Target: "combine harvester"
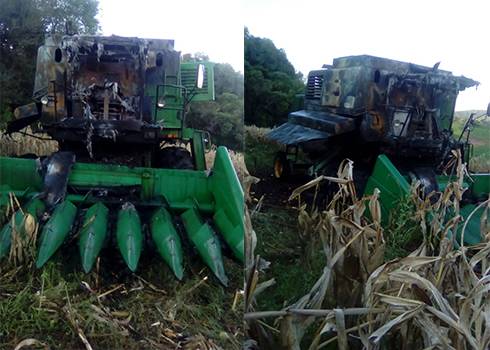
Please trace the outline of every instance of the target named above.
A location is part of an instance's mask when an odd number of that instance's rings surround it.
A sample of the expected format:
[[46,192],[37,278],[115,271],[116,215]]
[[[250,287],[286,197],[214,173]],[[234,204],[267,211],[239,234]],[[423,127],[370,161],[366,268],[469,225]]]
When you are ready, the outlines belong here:
[[217,278],[226,286],[227,281],[222,258],[222,241],[238,260],[244,260],[243,225],[243,192],[226,148],[218,147],[212,169],[206,169],[205,152],[210,145],[209,133],[185,127],[185,116],[191,101],[205,101],[214,99],[213,65],[209,63],[182,63],[179,51],[174,51],[174,40],[162,40],[116,37],[84,36],[51,36],[38,51],[33,103],[15,109],[15,120],[8,125],[7,133],[17,132],[29,125],[36,132],[47,134],[59,143],[59,151],[47,157],[34,159],[0,157],[0,211],[16,211],[0,231],[0,259],[9,254],[13,238],[25,238],[28,224],[39,223],[38,251],[36,265],[39,269],[50,259],[70,235],[77,235],[82,267],[88,273],[106,242],[115,241],[129,269],[135,272],[142,250],[147,244],[155,247],[179,280],[184,276],[181,236],[185,234]]
[[[329,65],[309,73],[304,99],[304,109],[290,113],[287,122],[268,133],[269,138],[283,145],[284,150],[278,153],[274,162],[274,174],[276,178],[284,178],[295,173],[305,173],[311,176],[335,173],[341,160],[347,158],[354,160],[356,185],[362,194],[371,195],[376,187],[380,190],[380,202],[385,224],[390,213],[409,192],[411,182],[417,180],[422,184],[426,195],[434,191],[442,191],[449,182],[456,180],[454,176],[443,175],[443,167],[454,150],[459,150],[463,159],[468,165],[472,152],[472,146],[469,142],[469,134],[476,115],[469,118],[461,134],[454,138],[452,129],[456,99],[459,92],[479,83],[466,77],[457,77],[447,71],[439,70],[437,63],[433,68],[372,56],[363,55],[337,58]],[[464,237],[465,244],[475,244],[481,241],[480,221],[485,209],[478,205],[489,198],[490,186],[490,174],[473,174],[465,179],[464,185],[466,189],[460,213],[465,220],[470,217]],[[485,114],[490,113],[490,104]],[[476,209],[475,214],[469,215]]]

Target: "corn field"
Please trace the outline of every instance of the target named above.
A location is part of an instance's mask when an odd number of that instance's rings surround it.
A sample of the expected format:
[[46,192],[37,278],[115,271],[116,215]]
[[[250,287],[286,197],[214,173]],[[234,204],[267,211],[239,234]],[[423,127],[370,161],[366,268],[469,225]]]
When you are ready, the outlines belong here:
[[[418,247],[406,257],[383,262],[386,233],[381,226],[381,213],[377,191],[371,196],[358,199],[354,186],[352,161],[343,161],[336,177],[320,177],[298,188],[292,193],[290,200],[298,201],[298,229],[301,236],[310,247],[318,246],[322,249],[325,261],[323,270],[308,294],[280,310],[257,310],[257,302],[265,291],[276,283],[273,278],[263,282],[261,278],[270,263],[254,253],[257,242],[248,214],[246,224],[246,247],[247,251],[245,315],[247,336],[246,349],[370,349],[431,349],[484,350],[490,347],[490,228],[488,222],[489,199],[479,206],[486,206],[481,225],[481,233],[485,238],[483,243],[469,248],[455,243],[453,234],[460,224],[459,208],[463,193],[462,182],[466,166],[457,161],[458,180],[451,184],[436,199],[421,199],[419,183],[413,184],[410,199],[413,209],[412,215],[423,231],[423,238]],[[316,196],[321,181],[329,181],[338,184],[338,190],[325,208],[304,204],[300,197],[304,191],[313,190]]]
[[[46,156],[58,150],[58,145],[56,141],[46,140],[47,135],[36,135],[38,138],[27,136],[21,133],[15,133],[11,135],[4,134],[0,135],[0,156],[18,156],[28,154],[34,154],[38,156]],[[25,129],[27,134],[33,134],[33,133],[29,126]]]

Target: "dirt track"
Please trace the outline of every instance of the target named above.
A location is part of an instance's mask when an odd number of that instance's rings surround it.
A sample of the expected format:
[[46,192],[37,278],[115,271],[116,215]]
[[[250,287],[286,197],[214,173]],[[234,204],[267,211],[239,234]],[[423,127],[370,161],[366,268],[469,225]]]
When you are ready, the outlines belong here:
[[271,175],[261,177],[259,182],[251,186],[251,197],[257,201],[263,196],[263,204],[286,207],[291,206],[296,206],[296,201],[289,202],[288,200],[290,195],[294,189],[308,181],[308,178],[297,177],[286,180],[280,180],[276,179]]

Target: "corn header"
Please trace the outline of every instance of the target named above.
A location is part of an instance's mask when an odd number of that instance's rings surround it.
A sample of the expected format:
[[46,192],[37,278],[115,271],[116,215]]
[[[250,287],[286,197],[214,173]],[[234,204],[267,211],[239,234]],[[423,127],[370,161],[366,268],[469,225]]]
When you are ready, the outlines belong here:
[[213,168],[207,170],[205,153],[210,144],[208,133],[186,127],[185,117],[190,102],[214,99],[213,65],[207,62],[181,62],[180,52],[174,50],[172,40],[87,36],[51,36],[38,51],[33,103],[15,109],[15,119],[7,126],[7,133],[17,132],[28,126],[35,132],[46,134],[59,143],[59,151],[47,157],[0,158],[0,206],[4,213],[12,213],[0,232],[0,259],[8,256],[13,240],[25,237],[27,224],[38,226],[36,266],[40,268],[54,255],[68,238],[75,236],[78,241],[81,264],[86,273],[91,270],[103,246],[114,243],[130,271],[136,271],[142,250],[148,249],[157,251],[179,279],[184,277],[183,239],[190,242],[218,279],[226,286],[227,278],[223,265],[222,255],[228,253],[243,262],[243,193],[226,148],[217,147]]

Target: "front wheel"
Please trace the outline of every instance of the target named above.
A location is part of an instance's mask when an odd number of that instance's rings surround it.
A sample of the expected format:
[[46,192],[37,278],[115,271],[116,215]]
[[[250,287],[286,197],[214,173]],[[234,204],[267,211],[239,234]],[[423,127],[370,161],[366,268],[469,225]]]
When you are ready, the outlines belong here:
[[292,169],[292,165],[285,152],[278,152],[274,160],[273,173],[275,178],[278,179],[284,179],[291,175]]

